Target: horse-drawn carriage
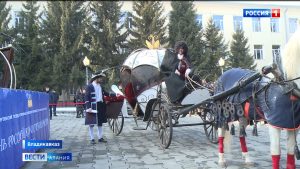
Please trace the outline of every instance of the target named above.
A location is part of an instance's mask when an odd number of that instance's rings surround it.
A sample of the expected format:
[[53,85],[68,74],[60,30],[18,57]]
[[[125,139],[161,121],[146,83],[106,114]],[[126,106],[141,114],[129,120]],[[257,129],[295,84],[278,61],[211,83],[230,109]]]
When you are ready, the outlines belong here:
[[[160,143],[163,148],[168,148],[171,142],[172,138],[173,127],[187,126],[192,125],[203,125],[206,135],[210,141],[214,143],[219,142],[219,164],[224,164],[224,134],[226,130],[234,134],[234,126],[229,127],[229,123],[234,121],[239,120],[240,124],[240,139],[242,151],[246,163],[250,162],[244,137],[246,136],[245,128],[252,122],[254,123],[253,135],[257,135],[256,121],[263,120],[269,122],[272,160],[275,168],[279,166],[280,152],[279,146],[280,134],[280,129],[288,129],[288,149],[287,166],[295,166],[294,155],[294,145],[297,158],[300,158],[300,154],[298,149],[296,140],[297,130],[300,126],[300,113],[299,67],[297,60],[297,54],[299,57],[299,46],[292,45],[288,45],[287,53],[284,59],[288,60],[284,66],[289,69],[289,65],[293,65],[287,73],[287,79],[282,75],[276,65],[262,68],[262,72],[257,72],[244,69],[230,69],[218,78],[213,95],[209,95],[209,89],[202,86],[198,81],[193,78],[186,78],[189,80],[183,82],[177,81],[172,69],[176,61],[174,55],[170,49],[140,49],[133,52],[124,63],[120,71],[121,79],[126,98],[134,110],[135,117],[142,115],[143,121],[147,122],[146,128],[153,123],[159,134]],[[179,124],[178,119],[194,109],[204,122],[195,124]],[[178,105],[178,94],[173,94],[179,91],[190,91],[184,94],[184,98],[180,97]],[[300,44],[296,35],[289,44]],[[273,73],[275,78],[270,78],[264,75]],[[116,87],[111,88],[118,93],[120,93]],[[197,97],[192,98],[194,92]],[[300,37],[300,31],[297,36]],[[293,83],[294,80],[299,82]]]
[[[217,132],[215,115],[211,114],[210,103],[203,101],[210,97],[210,89],[200,85],[201,82],[195,82],[192,77],[189,81],[183,81],[179,79],[170,71],[176,62],[176,59],[174,51],[167,49],[138,49],[130,54],[123,64],[120,73],[121,84],[128,102],[134,111],[133,112],[136,122],[138,117],[142,117],[143,121],[147,123],[146,128],[134,128],[137,129],[147,129],[149,125],[153,129],[158,131],[159,135],[160,143],[163,148],[168,148],[171,142],[173,127],[177,127],[197,125],[203,125],[207,137],[212,143],[217,143]],[[186,116],[189,112],[195,110],[202,120],[195,124],[179,124],[179,118]],[[202,102],[201,106],[191,108],[192,105]],[[115,85],[112,89],[117,93],[121,93]],[[182,109],[189,110],[181,113]],[[174,101],[181,101],[176,104],[174,104]]]

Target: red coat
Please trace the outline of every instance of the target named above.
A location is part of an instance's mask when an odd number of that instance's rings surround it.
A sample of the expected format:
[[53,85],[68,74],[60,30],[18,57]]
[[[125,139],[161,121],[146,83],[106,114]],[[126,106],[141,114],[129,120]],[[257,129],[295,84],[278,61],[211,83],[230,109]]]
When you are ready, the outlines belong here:
[[127,100],[131,106],[132,107],[134,108],[136,103],[136,97],[134,92],[133,89],[132,83],[128,83],[125,87],[125,91],[124,89],[125,95]]

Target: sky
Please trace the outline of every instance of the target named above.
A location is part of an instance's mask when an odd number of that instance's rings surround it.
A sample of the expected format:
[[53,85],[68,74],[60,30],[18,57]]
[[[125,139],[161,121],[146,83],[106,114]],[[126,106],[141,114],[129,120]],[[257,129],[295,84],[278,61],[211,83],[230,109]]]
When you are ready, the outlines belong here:
[[[299,6],[300,8],[300,1],[233,1],[236,2],[248,4],[257,4],[272,5],[288,6]],[[227,1],[230,2],[234,2],[232,1]]]
[[[228,2],[232,2],[246,4],[252,4],[271,5],[288,6],[299,6],[300,8],[300,0],[298,1],[224,1],[224,3]],[[15,10],[20,10],[22,7],[22,2],[26,2],[24,1],[7,1],[8,5],[11,5],[14,11]],[[46,4],[46,1],[38,1],[38,3],[42,6]],[[204,0],[203,2],[205,2]],[[210,0],[209,2],[211,2]],[[219,0],[218,2],[220,2]],[[41,8],[40,10],[42,10]]]

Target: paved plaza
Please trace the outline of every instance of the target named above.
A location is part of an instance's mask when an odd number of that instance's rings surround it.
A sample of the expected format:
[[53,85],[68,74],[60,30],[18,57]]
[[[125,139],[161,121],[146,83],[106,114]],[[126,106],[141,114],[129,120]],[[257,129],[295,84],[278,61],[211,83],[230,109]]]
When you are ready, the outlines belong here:
[[[84,125],[84,118],[75,118],[75,113],[60,113],[50,121],[50,139],[54,140],[63,140],[63,149],[48,149],[40,152],[53,152],[62,153],[71,152],[73,156],[73,161],[69,162],[29,162],[25,164],[24,169],[56,169],[60,168],[69,169],[73,168],[86,169],[183,169],[212,169],[221,168],[217,165],[218,145],[210,143],[205,136],[203,126],[195,126],[174,128],[173,133],[173,139],[169,149],[163,150],[159,145],[158,137],[156,132],[150,129],[137,131],[132,129],[135,125],[133,118],[125,118],[125,123],[122,133],[118,136],[114,136],[106,123],[104,127],[105,138],[109,141],[106,143],[98,143],[92,146],[89,141],[88,131],[88,127]],[[237,135],[233,137],[230,155],[226,156],[228,164],[228,169],[241,169],[245,168],[264,169],[271,169],[271,158],[269,154],[269,139],[267,125],[259,125],[258,130],[259,137],[255,137],[251,135],[252,129],[250,126],[247,130],[247,140],[249,152],[254,162],[254,166],[248,166],[244,165],[241,155],[240,146]],[[286,165],[286,144],[285,139],[282,142],[282,152],[281,165],[284,169]],[[199,122],[199,118],[194,116],[188,117],[180,118],[180,123],[184,123]],[[295,168],[300,168],[300,161],[296,161],[297,167]],[[142,121],[138,121],[141,126],[146,125]],[[282,138],[286,137],[286,132],[282,132]]]

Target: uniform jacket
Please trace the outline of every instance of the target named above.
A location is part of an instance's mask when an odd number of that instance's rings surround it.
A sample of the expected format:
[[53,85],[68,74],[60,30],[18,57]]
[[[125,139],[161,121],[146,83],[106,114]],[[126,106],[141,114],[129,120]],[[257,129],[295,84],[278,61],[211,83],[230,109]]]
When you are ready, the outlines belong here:
[[[87,86],[86,90],[85,99],[85,106],[86,110],[90,108],[92,108],[92,110],[96,112],[97,111],[96,108],[96,100],[95,89],[92,83],[91,83]],[[109,93],[104,90],[102,86],[101,85],[102,93],[102,98],[104,103],[104,96],[109,96]]]
[[[92,125],[97,124],[98,126],[102,126],[102,123],[106,123],[107,121],[106,110],[106,106],[105,102],[99,102],[98,103],[96,102],[95,89],[92,83],[88,85],[86,89],[85,100],[85,106],[86,110],[90,108],[92,108],[92,113],[88,113],[87,111],[85,118],[85,124],[88,125]],[[101,86],[102,92],[102,97],[103,101],[104,101],[104,96],[109,96],[109,92],[108,94]]]

